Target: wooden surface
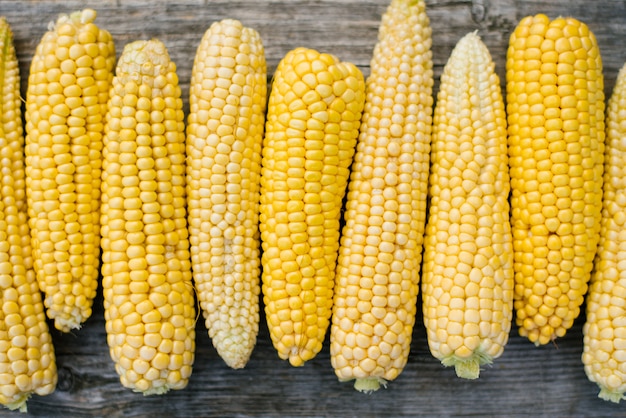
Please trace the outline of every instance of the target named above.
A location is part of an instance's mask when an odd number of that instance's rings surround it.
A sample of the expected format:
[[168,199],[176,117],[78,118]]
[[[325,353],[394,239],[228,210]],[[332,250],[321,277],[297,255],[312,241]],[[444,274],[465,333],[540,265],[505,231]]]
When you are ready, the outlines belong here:
[[[228,369],[211,346],[202,320],[197,325],[197,351],[193,375],[187,388],[158,397],[144,397],[121,387],[110,360],[105,335],[101,292],[92,316],[80,331],[66,336],[52,330],[59,371],[59,383],[55,393],[46,397],[35,396],[28,402],[29,413],[23,416],[68,417],[115,416],[136,417],[318,416],[365,417],[369,416],[586,417],[626,417],[626,402],[618,405],[597,399],[597,386],[586,379],[581,362],[583,317],[579,317],[571,331],[554,345],[538,348],[519,336],[515,327],[505,353],[475,381],[457,379],[452,369],[445,369],[428,352],[422,320],[417,320],[409,362],[400,377],[385,389],[370,395],[357,394],[349,383],[338,383],[330,365],[327,341],[318,357],[297,370],[278,358],[272,348],[263,319],[257,346],[247,367],[242,370]],[[41,1],[0,0],[0,15],[5,15],[13,28],[23,80],[27,78],[31,54],[48,24],[60,13],[88,6],[98,10],[98,22],[114,35],[119,55],[124,44],[132,40],[156,37],[164,41],[179,69],[179,77],[186,97],[195,49],[203,33],[214,20],[231,17],[259,30],[265,44],[270,75],[285,52],[297,46],[306,46],[335,54],[358,65],[366,75],[381,15],[387,6],[387,0],[290,1],[218,0],[147,1],[121,0],[79,1],[75,0]],[[626,60],[626,2],[613,0],[591,2],[582,0],[536,1],[506,0],[428,0],[427,5],[433,31],[435,74],[437,78],[454,44],[467,32],[477,30],[491,51],[499,74],[503,77],[504,59],[508,38],[518,20],[526,15],[542,12],[552,17],[570,15],[585,21],[598,38],[604,61],[606,94],[610,94],[618,70]],[[1,409],[0,416],[16,416],[20,414]]]

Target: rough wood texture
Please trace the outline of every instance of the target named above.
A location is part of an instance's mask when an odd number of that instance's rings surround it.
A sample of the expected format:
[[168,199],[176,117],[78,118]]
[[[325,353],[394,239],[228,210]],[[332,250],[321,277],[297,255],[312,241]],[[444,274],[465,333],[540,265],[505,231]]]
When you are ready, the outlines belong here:
[[[96,302],[93,316],[79,332],[65,336],[53,330],[60,376],[57,391],[48,397],[32,397],[27,416],[70,417],[271,416],[386,416],[577,417],[600,416],[626,416],[626,407],[597,399],[597,387],[586,379],[581,362],[583,317],[578,318],[573,329],[554,345],[538,348],[520,337],[514,328],[504,355],[483,371],[478,381],[466,381],[456,378],[452,369],[445,369],[429,354],[422,322],[416,324],[409,362],[403,374],[386,389],[370,395],[358,394],[349,384],[337,382],[329,362],[328,343],[316,359],[297,369],[278,359],[270,343],[266,327],[263,321],[257,346],[247,368],[235,371],[225,366],[211,345],[202,321],[198,325],[196,364],[189,386],[184,390],[157,397],[144,397],[122,388],[109,358],[105,336],[101,294]],[[333,53],[358,65],[366,75],[381,15],[387,5],[387,0],[269,0],[186,0],[174,1],[102,0],[98,1],[58,0],[21,1],[17,0],[0,0],[0,15],[6,16],[14,31],[23,80],[27,79],[31,54],[48,24],[60,13],[88,6],[99,10],[98,22],[112,32],[120,54],[124,44],[135,39],[157,37],[164,41],[179,68],[179,76],[186,96],[195,49],[203,33],[213,21],[228,17],[236,18],[258,29],[265,43],[270,74],[287,51],[297,46],[306,46]],[[525,15],[543,12],[551,17],[570,15],[585,21],[598,37],[604,60],[606,93],[610,94],[619,68],[626,60],[626,2],[605,0],[592,3],[581,0],[536,1],[506,0],[428,0],[428,10],[433,30],[433,47],[437,78],[455,43],[467,32],[477,30],[491,51],[502,79],[508,38],[517,21]],[[0,410],[0,416],[19,416],[6,410]]]

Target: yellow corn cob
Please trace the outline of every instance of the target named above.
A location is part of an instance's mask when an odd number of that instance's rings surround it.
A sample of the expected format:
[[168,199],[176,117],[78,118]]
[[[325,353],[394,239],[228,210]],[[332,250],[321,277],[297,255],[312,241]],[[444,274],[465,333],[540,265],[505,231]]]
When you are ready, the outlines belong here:
[[56,328],[65,332],[77,328],[89,317],[96,292],[99,267],[99,215],[102,141],[104,117],[115,58],[114,44],[110,33],[93,24],[97,13],[89,8],[59,18],[39,43],[32,61],[26,100],[26,167],[28,204],[35,270],[49,318],[53,319]]
[[595,37],[585,24],[573,18],[558,18],[551,21],[543,14],[522,18],[511,37],[507,53],[506,72],[507,108],[511,186],[511,217],[514,253],[516,323],[521,335],[538,345],[547,343],[565,334],[579,314],[586,291],[599,238],[601,212],[604,139],[604,103],[602,63]]
[[424,241],[424,260],[422,284],[423,313],[430,352],[446,366],[454,366],[460,378],[478,379],[481,365],[488,364],[501,355],[507,342],[512,320],[514,279],[513,274],[513,255],[508,196],[510,188],[508,168],[506,118],[500,83],[489,51],[476,33],[469,33],[458,42],[443,70],[434,115],[429,214]]
[[157,40],[132,42],[126,45],[119,60],[112,86],[105,126],[102,196],[102,276],[107,338],[112,358],[123,385],[145,394],[162,394],[171,389],[182,389],[187,385],[195,356],[195,310],[185,206],[185,144],[183,104],[175,64],[171,61],[165,45]]
[[587,376],[600,387],[599,398],[617,403],[625,398],[626,386],[626,263],[626,230],[624,226],[626,219],[624,208],[626,201],[626,145],[623,140],[626,136],[626,64],[620,71],[611,97],[608,103],[607,114],[603,207],[599,245],[586,302],[586,322],[583,327],[584,347],[582,358]]
[[0,182],[0,403],[12,410],[27,411],[26,403],[31,394],[46,395],[55,391],[57,375],[54,349],[45,316],[44,308],[32,264],[29,229],[27,219],[23,147],[24,143],[21,109],[19,69],[14,46],[11,28],[4,17],[0,17],[0,153],[0,167],[1,171]]
[[297,48],[286,54],[277,67],[269,99],[262,160],[260,210],[260,226],[262,245],[262,286],[266,316],[271,338],[280,358],[287,359],[294,366],[300,366],[312,358],[321,350],[331,314],[335,269],[339,239],[340,212],[355,148],[365,96],[363,75],[354,64],[339,61],[336,57],[309,49]]
[[261,151],[266,103],[267,81],[264,48],[259,34],[253,29],[245,27],[237,20],[226,19],[215,23],[205,32],[197,51],[192,73],[190,93],[190,110],[187,129],[187,197],[189,209],[188,221],[189,225],[193,276],[199,301],[204,314],[209,335],[218,353],[231,368],[241,368],[246,365],[255,345],[259,327],[260,259],[260,240],[258,226]]
[[365,110],[348,189],[345,217],[337,266],[337,277],[330,339],[331,363],[340,382],[355,379],[355,389],[370,392],[398,376],[407,362],[415,319],[426,208],[432,123],[433,81],[431,42],[431,29],[424,1],[393,0],[382,18],[378,42],[374,50],[367,82]]

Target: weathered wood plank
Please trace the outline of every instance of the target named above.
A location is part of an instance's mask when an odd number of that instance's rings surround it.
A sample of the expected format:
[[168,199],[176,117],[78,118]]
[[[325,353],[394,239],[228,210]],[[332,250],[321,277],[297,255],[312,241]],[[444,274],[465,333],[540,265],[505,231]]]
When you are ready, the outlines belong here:
[[[28,416],[65,417],[137,417],[320,416],[364,417],[373,416],[410,416],[551,417],[626,416],[624,405],[616,405],[597,399],[597,387],[586,379],[581,362],[583,317],[578,318],[573,329],[553,346],[537,348],[512,331],[510,341],[502,357],[483,371],[477,382],[457,379],[452,369],[444,369],[428,352],[423,324],[419,318],[415,328],[410,359],[403,374],[386,389],[371,395],[357,394],[349,383],[338,383],[330,365],[327,341],[323,353],[302,368],[296,369],[278,359],[271,345],[266,326],[262,323],[258,343],[248,366],[242,370],[230,370],[220,359],[211,345],[202,320],[197,327],[197,352],[194,371],[188,388],[158,397],[145,397],[122,388],[107,353],[101,293],[96,302],[93,316],[80,331],[68,336],[53,331],[60,376],[58,390],[50,396],[31,398]],[[227,17],[236,18],[260,31],[265,44],[270,74],[287,51],[297,46],[306,46],[333,53],[358,65],[366,75],[381,15],[388,0],[265,0],[192,0],[143,2],[138,0],[38,0],[34,1],[0,0],[0,14],[6,16],[14,30],[23,79],[27,77],[30,58],[48,23],[61,13],[87,6],[98,9],[100,24],[113,32],[119,54],[126,43],[136,39],[158,37],[164,41],[178,66],[180,79],[186,97],[195,48],[204,31],[214,21]],[[432,23],[435,70],[437,78],[456,41],[469,31],[478,30],[493,55],[501,80],[504,75],[504,59],[509,36],[519,18],[542,11],[550,16],[571,15],[586,21],[599,40],[605,67],[605,90],[609,95],[619,69],[626,60],[626,2],[610,0],[597,1],[592,8],[587,0],[538,1],[534,0],[428,0],[428,12]],[[19,414],[0,409],[0,416],[15,416]]]
[[[380,16],[387,4],[387,0],[343,1],[287,0],[280,1],[220,0],[153,1],[147,2],[135,0],[79,1],[37,0],[33,1],[1,0],[0,14],[5,15],[13,26],[21,72],[26,78],[31,54],[49,22],[54,20],[59,13],[72,11],[86,5],[98,9],[98,22],[113,33],[119,55],[124,45],[132,40],[158,37],[166,44],[173,59],[178,65],[179,77],[184,88],[188,85],[195,50],[204,31],[214,21],[228,17],[239,19],[258,30],[265,44],[269,72],[272,73],[281,57],[295,46],[306,46],[333,53],[356,64],[367,74],[372,49],[375,43]],[[427,2],[433,30],[433,50],[437,78],[455,43],[467,32],[477,30],[489,48],[496,63],[496,70],[502,79],[504,75],[504,58],[509,35],[520,18],[528,14],[543,12],[550,16],[571,15],[587,22],[598,38],[603,54],[607,94],[611,91],[617,72],[626,59],[626,52],[620,42],[626,35],[626,5],[622,1],[608,0],[596,3],[596,7],[590,8],[589,3],[579,0],[572,1],[456,0],[432,0]]]

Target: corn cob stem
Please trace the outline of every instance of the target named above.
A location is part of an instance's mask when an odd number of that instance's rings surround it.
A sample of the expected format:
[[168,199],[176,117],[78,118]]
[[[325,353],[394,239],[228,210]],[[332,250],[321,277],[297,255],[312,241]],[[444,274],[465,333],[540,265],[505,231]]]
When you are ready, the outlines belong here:
[[386,387],[387,382],[384,378],[374,376],[374,377],[361,378],[355,379],[354,384],[354,389],[360,392],[368,394],[376,391],[380,389],[380,386]]
[[480,366],[485,365],[489,365],[493,363],[493,356],[490,354],[485,352],[481,349],[477,349],[468,356],[464,357],[458,356],[453,354],[442,359],[441,361],[444,366],[449,367],[454,366],[456,375],[461,378],[470,379],[477,379],[480,375]]

